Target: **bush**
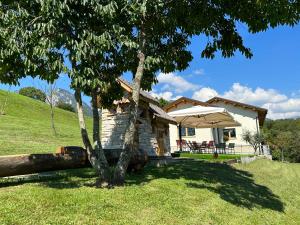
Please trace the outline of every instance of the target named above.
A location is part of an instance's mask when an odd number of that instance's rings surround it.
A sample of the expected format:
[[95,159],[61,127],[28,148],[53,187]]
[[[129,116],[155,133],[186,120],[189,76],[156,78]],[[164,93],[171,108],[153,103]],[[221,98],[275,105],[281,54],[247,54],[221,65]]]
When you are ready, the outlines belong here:
[[34,87],[24,87],[26,88],[22,88],[19,90],[19,94],[24,95],[22,96],[26,96],[36,100],[41,100],[39,101],[45,102],[46,98],[46,94],[44,93],[40,90]]
[[267,143],[270,147],[272,154],[273,160],[282,160],[282,151],[283,153],[283,159],[284,161],[300,163],[300,119],[285,119],[287,120],[267,121],[264,127],[264,131],[266,138]]
[[60,102],[55,106],[57,107],[64,110],[72,112],[76,112],[75,111],[74,107],[70,104],[62,102]]

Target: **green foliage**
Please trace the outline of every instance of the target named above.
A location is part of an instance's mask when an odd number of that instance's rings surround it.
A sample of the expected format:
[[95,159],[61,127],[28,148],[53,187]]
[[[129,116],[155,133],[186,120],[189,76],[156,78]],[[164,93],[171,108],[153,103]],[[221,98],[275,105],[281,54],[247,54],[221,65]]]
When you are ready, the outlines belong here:
[[272,155],[274,159],[279,160],[285,160],[291,162],[300,162],[300,119],[288,119],[284,120],[279,120],[271,121],[273,120],[266,121],[263,130],[266,137],[266,140],[272,151]]
[[256,133],[258,132],[252,133],[248,130],[247,130],[243,132],[242,137],[243,140],[248,143],[254,148],[256,154],[257,150],[259,150],[259,154],[261,154],[262,153],[260,147],[260,146],[264,141],[265,139],[263,134],[261,133]]
[[72,112],[76,112],[75,111],[74,107],[70,104],[63,102],[58,102],[56,106],[57,107],[64,110]]
[[[206,47],[200,50],[202,57],[213,58],[216,52],[220,51],[224,57],[232,57],[237,50],[247,57],[252,57],[251,50],[244,45],[243,40],[236,27],[237,22],[247,25],[249,32],[256,33],[282,24],[295,25],[299,19],[299,2],[280,0],[272,2],[266,1],[241,1],[228,3],[228,1],[215,1],[211,3],[200,1],[144,1],[110,1],[106,0],[96,1],[52,1],[26,0],[21,3],[7,0],[0,3],[0,60],[0,81],[5,83],[16,84],[19,79],[27,75],[38,76],[48,81],[54,81],[62,71],[66,73],[71,77],[73,87],[79,87],[88,94],[91,89],[100,87],[100,91],[109,83],[115,84],[115,78],[120,76],[124,71],[131,71],[135,73],[138,63],[136,55],[139,49],[141,31],[145,34],[146,42],[143,50],[146,56],[145,75],[142,84],[143,89],[150,89],[152,83],[156,81],[155,75],[156,71],[168,72],[185,69],[192,59],[191,53],[187,48],[193,35],[203,34],[208,37]],[[72,68],[66,66],[66,61],[71,62]],[[111,92],[105,91],[101,94],[112,94]]]
[[36,100],[41,100],[39,101],[45,102],[47,96],[46,95],[46,94],[41,91],[41,90],[34,87],[24,87],[19,90],[19,94],[32,98]]
[[162,108],[169,104],[170,102],[161,97],[162,98],[157,99],[159,103],[160,107],[162,107]]

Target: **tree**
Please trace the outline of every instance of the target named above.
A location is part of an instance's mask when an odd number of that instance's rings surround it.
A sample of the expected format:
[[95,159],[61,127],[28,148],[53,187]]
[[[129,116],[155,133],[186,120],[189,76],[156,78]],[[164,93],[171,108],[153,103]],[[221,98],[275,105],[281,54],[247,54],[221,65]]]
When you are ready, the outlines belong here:
[[158,99],[160,107],[162,107],[162,108],[169,104],[170,102],[165,99],[161,97],[161,98]]
[[46,94],[41,91],[41,90],[34,87],[24,87],[26,88],[22,88],[19,90],[19,94],[32,98],[36,100],[38,100],[44,102],[45,102],[46,98]]
[[56,87],[56,83],[54,80],[54,82],[46,84],[44,87],[44,93],[46,96],[46,102],[50,107],[51,124],[52,130],[54,135],[57,135],[56,126],[55,128],[54,113],[55,101]]
[[264,136],[260,133],[255,132],[255,133],[252,134],[251,132],[247,130],[248,131],[244,131],[242,135],[242,139],[251,145],[255,151],[256,154],[258,149],[259,150],[259,154],[261,154],[263,153],[261,148],[261,144],[264,140]]
[[158,71],[167,72],[185,69],[192,58],[191,53],[186,49],[192,36],[202,34],[208,37],[207,45],[200,56],[210,58],[214,58],[216,52],[221,51],[223,57],[232,57],[236,51],[239,51],[249,59],[252,55],[250,49],[244,46],[243,40],[236,27],[237,22],[243,23],[247,25],[250,32],[254,33],[263,31],[270,27],[275,27],[283,24],[294,25],[299,19],[299,3],[285,0],[273,2],[255,1],[240,1],[236,2],[222,1],[205,2],[201,1],[153,1],[142,0],[138,1],[128,1],[130,6],[128,10],[130,16],[126,19],[132,26],[133,33],[129,39],[134,43],[133,46],[134,51],[132,59],[137,59],[133,77],[133,88],[131,106],[130,122],[126,131],[124,147],[115,171],[114,177],[117,182],[123,184],[126,170],[130,158],[130,154],[134,151],[134,139],[136,131],[135,125],[138,117],[139,97],[140,88],[147,89],[142,82],[146,80],[148,85],[155,81],[153,74]]
[[283,120],[269,120],[265,122],[263,131],[266,138],[267,143],[270,147],[273,159],[276,160],[286,161],[293,162],[300,162],[300,135],[299,131],[300,125],[300,119],[285,119]]
[[56,107],[67,111],[74,112],[75,112],[75,111],[74,107],[70,104],[66,103],[60,101],[60,102],[57,103]]
[[[224,0],[211,2],[197,1],[158,0],[154,1],[141,0],[97,1],[49,1],[27,0],[19,2],[6,0],[1,2],[0,13],[0,73],[2,82],[14,84],[21,78],[27,75],[37,76],[52,83],[63,71],[71,78],[77,104],[78,115],[82,138],[91,163],[99,175],[98,183],[103,184],[110,182],[110,171],[101,144],[99,133],[99,120],[97,96],[101,95],[101,104],[105,105],[120,96],[120,88],[115,80],[125,71],[131,71],[133,75],[133,88],[129,123],[126,131],[123,150],[114,172],[113,179],[114,184],[123,184],[127,167],[131,156],[135,150],[134,138],[137,131],[136,126],[138,115],[140,89],[149,90],[156,80],[155,75],[157,71],[168,72],[185,69],[192,59],[191,51],[186,50],[192,36],[202,34],[207,36],[207,44],[201,55],[208,58],[213,58],[216,52],[220,50],[224,57],[233,56],[235,52],[239,51],[247,57],[253,56],[250,49],[244,46],[243,41],[236,28],[236,22],[247,24],[250,32],[254,33],[283,24],[294,25],[299,18],[299,3],[286,0],[280,0],[272,2],[256,1],[244,1],[232,2]],[[81,95],[82,91],[92,97],[93,115],[93,146],[89,139],[84,120]],[[112,93],[108,90],[118,90]]]

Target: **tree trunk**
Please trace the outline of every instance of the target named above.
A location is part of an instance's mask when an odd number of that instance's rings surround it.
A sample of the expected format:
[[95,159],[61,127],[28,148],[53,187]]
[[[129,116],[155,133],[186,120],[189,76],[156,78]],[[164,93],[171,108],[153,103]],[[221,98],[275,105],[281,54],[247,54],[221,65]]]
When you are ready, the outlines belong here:
[[86,155],[85,151],[77,151],[77,153],[67,154],[40,154],[20,155],[4,156],[0,156],[0,177],[20,175],[36,173],[48,171],[58,170],[79,168],[86,167]]
[[102,186],[107,185],[104,183],[110,183],[111,178],[110,175],[110,170],[108,162],[103,150],[101,141],[100,136],[100,121],[98,105],[97,99],[97,94],[96,90],[93,90],[91,96],[92,96],[92,100],[93,120],[93,134],[94,148],[96,152],[101,171],[102,176],[102,179],[98,180],[98,183]]
[[[99,176],[98,180],[97,181],[97,186],[105,186],[109,184],[110,183],[109,174],[109,169],[107,161],[103,152],[103,156],[102,154],[103,150],[102,151],[101,143],[96,141],[95,146],[96,152],[93,148],[90,142],[88,135],[84,118],[84,116],[82,104],[81,92],[78,88],[75,91],[75,96],[78,115],[79,123],[80,126],[82,139],[88,155],[88,158],[92,166],[96,171]],[[94,121],[95,119],[97,116],[94,116]],[[94,127],[94,129],[98,129],[95,126]],[[99,122],[98,120],[98,124],[99,126]],[[95,110],[92,111],[95,112]],[[99,113],[98,115],[99,118]]]
[[116,185],[123,185],[125,180],[126,171],[130,161],[131,157],[136,149],[135,148],[135,143],[134,143],[137,130],[136,124],[138,117],[140,93],[141,83],[144,72],[145,59],[146,57],[144,52],[145,46],[145,34],[142,28],[140,34],[140,38],[139,49],[137,57],[138,57],[139,61],[136,73],[134,79],[132,91],[132,98],[130,106],[130,117],[128,126],[125,135],[123,149],[120,155],[120,157],[115,170],[113,183]]
[[[51,124],[53,132],[53,133],[56,137],[57,134],[54,122],[54,113],[53,104],[51,101],[50,105],[51,113]],[[52,102],[52,98],[51,96],[51,100]]]

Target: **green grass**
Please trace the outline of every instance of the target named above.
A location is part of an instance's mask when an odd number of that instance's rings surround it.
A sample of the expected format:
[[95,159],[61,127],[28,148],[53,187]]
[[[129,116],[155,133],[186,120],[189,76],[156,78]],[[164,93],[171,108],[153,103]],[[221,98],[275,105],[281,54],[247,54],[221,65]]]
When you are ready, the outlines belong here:
[[147,167],[141,174],[132,174],[128,176],[126,186],[112,189],[96,189],[90,185],[95,182],[94,172],[90,169],[72,170],[61,172],[56,179],[27,182],[19,182],[0,180],[0,224],[239,224],[280,224],[294,225],[299,224],[300,218],[300,164],[287,164],[265,160],[259,160],[247,165],[238,165],[232,166],[204,161],[187,161],[159,168]]
[[215,159],[213,156],[213,154],[205,154],[187,153],[180,153],[180,157],[187,158],[199,159],[203,160],[214,161],[224,161],[234,159],[239,159],[243,156],[250,156],[252,155],[247,155],[229,154],[220,154],[219,153],[218,158]]
[[[60,109],[55,109],[55,123],[57,130],[57,136],[54,135],[51,127],[50,112],[49,106],[46,104],[15,93],[9,93],[8,98],[8,104],[6,108],[6,115],[0,115],[0,155],[22,154],[31,153],[38,153],[55,152],[56,148],[59,146],[73,145],[82,146],[82,142],[80,136],[80,131],[76,114]],[[0,90],[0,105],[4,102],[7,92]],[[91,120],[87,119],[88,126],[91,127]]]
[[[247,165],[238,164],[231,166],[207,160],[184,160],[166,167],[156,168],[148,166],[142,173],[128,175],[126,186],[112,189],[95,189],[93,185],[95,181],[95,175],[93,169],[84,169],[60,171],[55,177],[28,180],[0,179],[0,224],[10,224],[14,225],[23,224],[157,224],[274,224],[299,224],[300,218],[300,164],[288,164],[263,160],[259,160]],[[15,94],[10,94],[6,114],[0,117],[0,155],[28,153],[54,152],[57,146],[68,145],[82,145],[76,115],[69,112],[57,109],[55,120],[59,136],[54,136],[51,129],[49,108],[46,104]],[[0,90],[0,104],[4,100],[6,93]],[[212,155],[200,155],[199,157],[208,158]],[[198,157],[197,153],[189,156]],[[90,118],[87,125],[91,125]],[[219,159],[227,157],[222,155]]]

